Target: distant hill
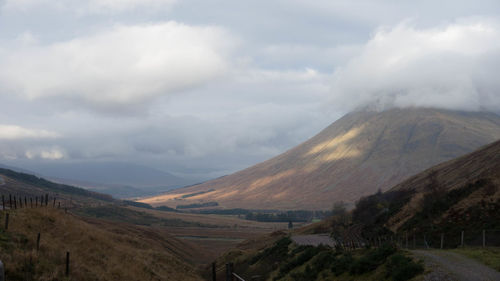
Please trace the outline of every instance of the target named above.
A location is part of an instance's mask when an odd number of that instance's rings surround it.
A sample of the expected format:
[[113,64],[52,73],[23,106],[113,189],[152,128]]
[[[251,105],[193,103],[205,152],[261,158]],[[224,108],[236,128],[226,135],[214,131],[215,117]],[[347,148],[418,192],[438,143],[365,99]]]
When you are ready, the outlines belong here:
[[500,138],[500,118],[497,114],[484,112],[468,112],[423,108],[407,108],[405,109],[391,109],[383,112],[367,111],[358,111],[347,114],[307,141],[274,158],[233,174],[190,187],[173,190],[162,195],[140,200],[153,205],[168,205],[172,207],[183,204],[206,202],[217,202],[223,208],[280,209],[329,209],[335,201],[353,202],[363,196],[371,194],[379,189],[386,190],[405,179],[441,162],[463,155]]
[[109,195],[104,194],[91,191],[81,188],[52,182],[34,175],[13,171],[14,170],[0,168],[0,175],[1,179],[0,189],[0,193],[8,198],[9,194],[18,198],[28,197],[26,198],[39,197],[48,193],[51,201],[55,196],[58,201],[63,201],[63,206],[68,207],[83,205],[89,205],[98,204],[104,202],[114,202],[115,200]]
[[129,163],[107,162],[81,162],[79,163],[24,163],[23,167],[36,172],[37,174],[56,182],[64,184],[78,186],[95,191],[108,194],[118,198],[127,198],[154,195],[175,188],[194,183],[195,181],[188,180],[160,170],[146,166]]

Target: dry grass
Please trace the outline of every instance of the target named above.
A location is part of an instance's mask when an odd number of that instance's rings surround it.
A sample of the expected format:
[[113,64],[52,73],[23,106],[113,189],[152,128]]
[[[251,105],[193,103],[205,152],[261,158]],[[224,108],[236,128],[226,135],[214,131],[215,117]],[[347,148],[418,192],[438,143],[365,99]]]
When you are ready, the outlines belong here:
[[[5,263],[7,280],[69,280],[65,276],[65,257],[66,251],[70,251],[70,280],[200,280],[193,267],[181,259],[196,252],[195,248],[163,233],[151,229],[128,225],[81,218],[57,209],[47,208],[23,209],[10,212],[10,222],[8,231],[0,231],[0,259]],[[40,250],[36,253],[36,238],[39,231],[41,235]]]

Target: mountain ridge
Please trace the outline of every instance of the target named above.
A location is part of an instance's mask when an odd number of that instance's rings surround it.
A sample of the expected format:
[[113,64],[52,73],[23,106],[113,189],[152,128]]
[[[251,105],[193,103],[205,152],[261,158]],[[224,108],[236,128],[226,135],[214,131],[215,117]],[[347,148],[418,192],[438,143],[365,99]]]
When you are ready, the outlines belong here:
[[[477,148],[500,138],[500,115],[488,112],[470,112],[425,108],[408,108],[404,109],[393,109],[381,112],[369,111],[356,111],[345,115],[305,142],[275,157],[230,175],[187,188],[176,189],[162,195],[140,200],[149,204],[174,206],[180,204],[199,202],[216,201],[224,208],[241,207],[259,209],[295,209],[299,208],[318,209],[330,208],[335,201],[353,202],[380,189],[386,190],[404,179],[439,163],[465,154]],[[191,197],[187,200],[179,199],[182,195],[209,190],[215,191]]]

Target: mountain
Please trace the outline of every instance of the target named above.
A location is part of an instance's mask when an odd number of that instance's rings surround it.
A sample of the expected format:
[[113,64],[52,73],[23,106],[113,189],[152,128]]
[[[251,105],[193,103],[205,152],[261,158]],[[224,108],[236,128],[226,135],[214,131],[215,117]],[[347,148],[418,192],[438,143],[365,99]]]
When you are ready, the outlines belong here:
[[422,216],[431,221],[437,226],[451,222],[457,227],[462,224],[461,229],[472,229],[481,230],[487,225],[496,228],[500,227],[500,169],[500,141],[496,141],[464,156],[446,162],[433,167],[406,180],[392,188],[389,192],[411,194],[405,205],[388,220],[386,225],[394,230],[421,227]]
[[171,206],[214,201],[224,208],[279,209],[329,209],[335,201],[353,202],[363,196],[371,194],[379,189],[386,190],[405,179],[441,162],[463,155],[500,138],[500,118],[497,114],[484,112],[469,112],[424,108],[407,108],[382,111],[359,111],[350,113],[336,121],[314,137],[282,154],[246,169],[224,177],[193,186],[174,190],[161,195],[140,200],[155,205],[166,205]]
[[106,162],[55,163],[29,163],[23,163],[23,167],[27,167],[37,174],[59,183],[78,186],[104,193],[120,198],[135,197],[157,194],[174,188],[179,187],[196,182],[181,178],[164,171],[149,167],[130,163]]

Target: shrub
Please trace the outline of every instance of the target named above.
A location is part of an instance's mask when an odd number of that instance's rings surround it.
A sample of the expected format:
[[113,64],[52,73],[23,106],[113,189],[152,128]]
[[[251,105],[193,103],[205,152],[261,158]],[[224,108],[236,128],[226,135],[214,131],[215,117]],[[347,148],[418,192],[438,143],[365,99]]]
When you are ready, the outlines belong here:
[[410,258],[404,256],[400,254],[395,254],[389,258],[389,260],[386,265],[387,277],[391,277],[394,281],[401,281],[408,280],[421,273],[424,271],[424,267],[420,263],[416,263]]
[[331,271],[337,276],[338,276],[347,271],[348,271],[353,261],[353,259],[350,253],[345,253],[338,258],[334,260],[332,264]]

